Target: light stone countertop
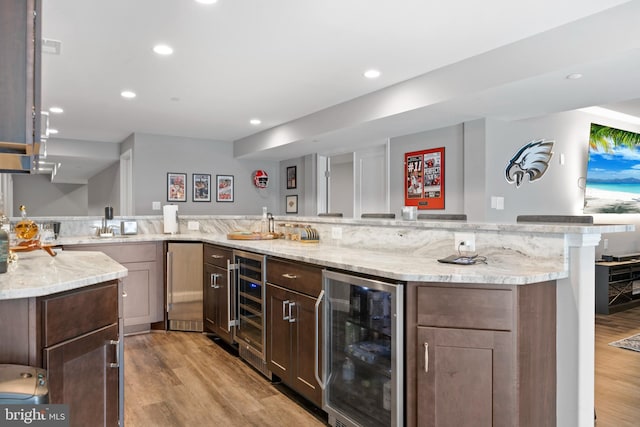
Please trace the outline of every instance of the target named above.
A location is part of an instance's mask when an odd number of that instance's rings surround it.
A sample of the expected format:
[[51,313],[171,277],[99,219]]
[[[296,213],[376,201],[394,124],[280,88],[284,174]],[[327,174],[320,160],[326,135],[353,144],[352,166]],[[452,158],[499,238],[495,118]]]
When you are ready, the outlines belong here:
[[306,243],[281,239],[271,240],[228,240],[225,235],[201,233],[191,233],[174,235],[160,234],[150,235],[118,236],[111,238],[81,237],[71,237],[59,239],[62,245],[85,244],[95,245],[113,243],[129,243],[151,241],[196,241],[223,245],[234,249],[238,249],[355,272],[401,281],[477,283],[520,285],[564,278],[568,277],[568,272],[564,266],[563,260],[538,258],[532,258],[515,251],[503,250],[480,254],[487,257],[487,264],[463,265],[444,264],[438,262],[437,258],[452,255],[453,251],[445,253],[423,253],[417,254],[408,250],[386,251],[372,250],[337,246],[323,243]]
[[18,262],[9,264],[7,273],[0,274],[0,300],[42,296],[78,288],[107,281],[126,277],[128,272],[126,268],[101,252],[63,251],[52,257],[44,251],[18,253]]

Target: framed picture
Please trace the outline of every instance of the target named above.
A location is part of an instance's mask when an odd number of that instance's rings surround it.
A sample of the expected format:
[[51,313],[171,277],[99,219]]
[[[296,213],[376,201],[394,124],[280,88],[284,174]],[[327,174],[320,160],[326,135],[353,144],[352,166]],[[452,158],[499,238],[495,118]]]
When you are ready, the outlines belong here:
[[187,173],[167,173],[167,200],[171,202],[186,202],[186,185]]
[[210,187],[211,174],[198,174],[194,173],[192,176],[192,198],[194,202],[211,202]]
[[297,167],[295,166],[291,166],[286,168],[287,176],[287,189],[296,189],[297,187]]
[[234,177],[231,175],[216,175],[216,202],[234,202]]
[[298,196],[296,195],[287,195],[286,198],[286,213],[298,213]]
[[445,202],[444,179],[444,147],[405,153],[404,169],[405,175],[405,206],[416,206],[418,210],[429,209],[444,209]]

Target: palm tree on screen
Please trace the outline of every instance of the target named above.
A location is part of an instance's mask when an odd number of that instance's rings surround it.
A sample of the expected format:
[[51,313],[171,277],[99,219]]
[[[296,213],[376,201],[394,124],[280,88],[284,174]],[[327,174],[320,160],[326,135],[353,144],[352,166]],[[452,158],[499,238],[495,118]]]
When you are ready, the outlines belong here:
[[612,147],[627,147],[631,149],[634,149],[640,145],[640,134],[634,132],[626,131],[610,127],[592,123],[591,128],[589,145],[592,150],[599,151],[612,152]]

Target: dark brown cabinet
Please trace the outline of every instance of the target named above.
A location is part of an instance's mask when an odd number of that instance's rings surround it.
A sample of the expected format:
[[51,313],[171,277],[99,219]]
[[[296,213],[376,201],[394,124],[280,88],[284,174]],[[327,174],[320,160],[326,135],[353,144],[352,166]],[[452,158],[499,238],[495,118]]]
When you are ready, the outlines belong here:
[[233,288],[232,271],[230,265],[233,260],[232,250],[212,245],[205,245],[203,250],[204,264],[204,276],[203,280],[204,288],[204,328],[206,332],[212,332],[229,344],[233,344],[234,327],[234,309],[235,293]]
[[0,342],[4,343],[0,351],[0,363],[16,363],[42,367],[48,371],[50,404],[69,404],[70,426],[117,426],[123,414],[123,368],[121,364],[123,355],[121,304],[122,283],[116,280],[42,297],[0,301],[0,323],[11,324],[12,328],[0,328]]
[[267,364],[272,373],[278,376],[284,383],[319,407],[322,405],[322,391],[315,377],[316,359],[322,361],[321,347],[316,341],[316,325],[318,325],[318,336],[322,337],[322,310],[320,306],[316,317],[316,302],[322,286],[322,273],[320,268],[304,264],[272,259],[267,261],[267,305],[266,309],[267,327]]
[[514,286],[500,286],[461,284],[412,284],[407,289],[407,396],[407,426],[471,426],[553,426],[556,420],[555,297],[555,286],[551,281],[537,284]]
[[[30,155],[37,154],[38,146],[32,144],[40,142],[40,115],[41,33],[41,2],[37,0],[3,0],[0,4],[0,66],[0,115],[0,147],[5,153],[0,154],[0,170],[23,171],[27,172],[32,168]],[[8,151],[24,155],[4,154]]]
[[640,292],[637,288],[637,284],[640,279],[640,262],[633,260],[632,261],[608,262],[595,262],[595,312],[601,314],[608,314],[625,310],[640,305]]

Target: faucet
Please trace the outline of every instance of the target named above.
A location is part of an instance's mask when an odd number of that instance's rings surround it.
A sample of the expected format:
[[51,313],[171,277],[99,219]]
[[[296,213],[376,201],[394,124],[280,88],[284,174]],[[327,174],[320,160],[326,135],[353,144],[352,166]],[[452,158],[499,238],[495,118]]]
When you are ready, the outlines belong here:
[[267,213],[268,223],[268,232],[270,233],[274,233],[275,231],[275,226],[274,219],[272,213]]

